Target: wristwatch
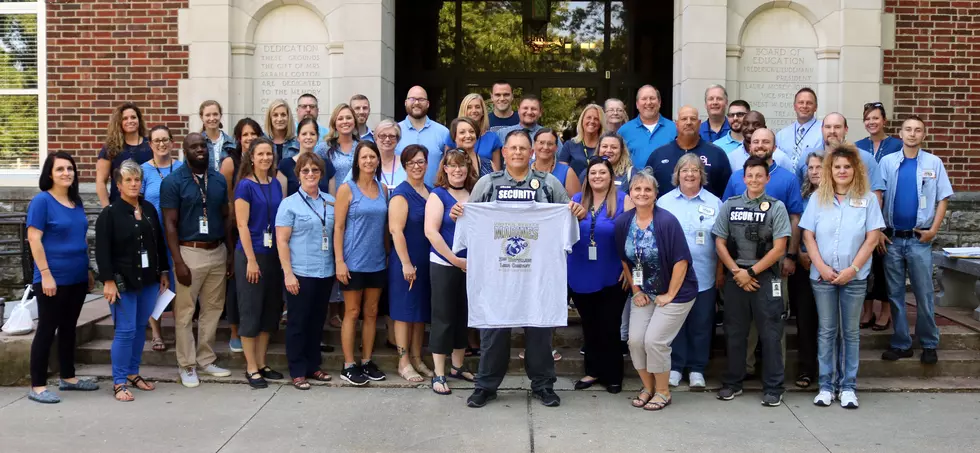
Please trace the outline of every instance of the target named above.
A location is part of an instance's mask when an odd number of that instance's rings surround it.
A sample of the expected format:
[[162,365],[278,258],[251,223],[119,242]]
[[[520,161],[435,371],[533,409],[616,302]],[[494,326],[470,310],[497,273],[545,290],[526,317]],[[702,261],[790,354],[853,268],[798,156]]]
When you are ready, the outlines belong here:
[[754,278],[758,275],[757,274],[752,267],[749,267],[747,270],[749,276]]

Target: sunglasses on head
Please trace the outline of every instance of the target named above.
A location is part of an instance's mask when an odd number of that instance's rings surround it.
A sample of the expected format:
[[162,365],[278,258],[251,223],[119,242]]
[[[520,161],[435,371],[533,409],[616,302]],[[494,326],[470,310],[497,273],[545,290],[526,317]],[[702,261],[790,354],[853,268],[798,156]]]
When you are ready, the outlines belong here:
[[593,156],[589,158],[588,163],[589,165],[593,165],[599,163],[604,162],[609,160],[608,156]]

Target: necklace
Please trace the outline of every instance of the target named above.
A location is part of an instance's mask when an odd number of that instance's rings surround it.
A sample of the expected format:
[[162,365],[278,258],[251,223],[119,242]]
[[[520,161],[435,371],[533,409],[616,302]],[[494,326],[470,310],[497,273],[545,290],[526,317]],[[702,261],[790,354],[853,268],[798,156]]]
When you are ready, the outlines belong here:
[[553,173],[554,169],[555,169],[557,164],[557,160],[556,159],[552,161],[551,168],[548,170],[543,170],[539,169],[538,165],[541,161],[537,159],[534,163],[534,169],[540,171],[548,173]]
[[447,182],[447,184],[451,189],[456,190],[465,190],[465,186],[455,186],[450,183]]

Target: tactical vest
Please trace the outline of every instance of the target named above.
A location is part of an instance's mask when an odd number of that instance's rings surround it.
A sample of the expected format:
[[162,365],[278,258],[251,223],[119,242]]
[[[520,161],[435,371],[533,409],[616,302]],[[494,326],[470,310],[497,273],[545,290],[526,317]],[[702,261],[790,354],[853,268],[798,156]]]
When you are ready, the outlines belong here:
[[[530,171],[530,177],[527,181],[516,184],[506,175],[504,170],[497,171],[489,174],[491,185],[490,190],[485,193],[480,201],[484,202],[488,202],[493,200],[498,188],[503,187],[511,187],[524,188],[526,184],[531,188],[537,191],[544,191],[547,203],[554,203],[554,198],[552,192],[545,182],[548,173],[543,172],[532,169]],[[537,188],[533,187],[537,184]]]

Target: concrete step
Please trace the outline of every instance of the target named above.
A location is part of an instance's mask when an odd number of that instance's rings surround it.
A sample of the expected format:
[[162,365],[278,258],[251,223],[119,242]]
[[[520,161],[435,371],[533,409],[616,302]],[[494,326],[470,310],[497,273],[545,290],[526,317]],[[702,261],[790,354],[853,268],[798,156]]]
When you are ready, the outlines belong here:
[[[859,377],[881,377],[926,378],[938,376],[980,376],[980,350],[944,350],[939,353],[939,363],[931,366],[922,365],[917,357],[889,363],[880,359],[882,349],[862,349],[860,354]],[[110,352],[111,340],[100,339],[78,346],[76,361],[86,364],[111,364]],[[556,364],[556,374],[566,376],[579,376],[584,374],[584,357],[578,353],[577,348],[558,348],[564,358]],[[244,354],[230,352],[227,343],[219,343],[214,346],[219,365],[230,369],[235,373],[243,373],[245,365]],[[143,365],[176,367],[176,357],[173,347],[164,352],[154,352],[148,343],[144,346]],[[387,349],[378,349],[373,355],[373,359],[383,371],[393,376],[397,373],[397,357],[394,351]],[[284,372],[288,369],[284,344],[272,344],[269,348],[267,359],[268,365]],[[343,364],[343,355],[338,351],[323,354],[323,368],[331,372],[339,372]],[[719,353],[709,361],[706,373],[711,376],[719,377],[725,366],[725,358]],[[517,356],[522,350],[514,347],[510,354],[509,372],[524,374],[524,361]],[[796,351],[788,351],[786,370],[787,383],[797,374]],[[479,358],[471,357],[465,360],[470,369],[477,370]],[[628,377],[635,372],[628,358],[624,366]],[[431,364],[431,357],[427,350],[423,350],[423,359]]]

